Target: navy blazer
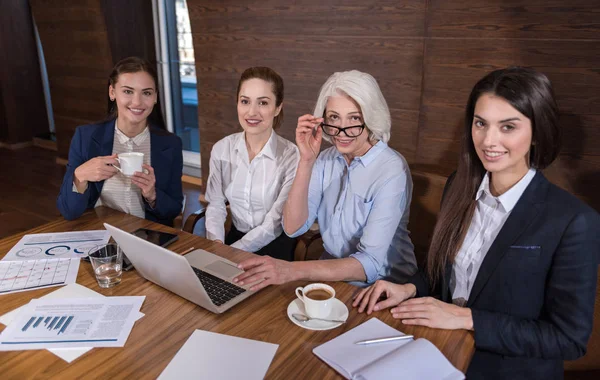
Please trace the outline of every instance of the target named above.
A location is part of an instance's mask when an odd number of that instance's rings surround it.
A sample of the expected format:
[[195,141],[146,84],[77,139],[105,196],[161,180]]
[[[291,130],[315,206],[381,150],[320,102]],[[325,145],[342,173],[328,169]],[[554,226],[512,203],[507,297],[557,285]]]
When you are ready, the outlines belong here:
[[[466,375],[468,379],[560,379],[564,377],[563,360],[572,360],[583,356],[592,330],[600,245],[600,217],[597,212],[567,192],[551,184],[539,170],[515,206],[485,257],[476,278],[466,306],[472,309],[475,346],[476,350]],[[417,286],[417,296],[427,296],[431,294],[426,276],[421,270],[408,281]],[[452,267],[449,263],[440,287],[435,291],[444,302],[452,302],[449,283]]]
[[[89,182],[87,190],[82,194],[72,191],[74,170],[82,164],[95,157],[111,155],[113,150],[115,119],[106,122],[81,126],[77,128],[70,146],[67,168],[57,201],[57,206],[61,214],[68,220],[72,220],[81,216],[85,210],[94,207],[100,195],[104,181],[94,182]],[[145,213],[145,219],[172,226],[174,218],[181,213],[183,198],[181,178],[183,164],[182,151],[182,143],[179,137],[162,129],[150,126],[151,148],[151,164],[155,172],[156,184],[156,198],[155,207],[151,208],[144,199]]]

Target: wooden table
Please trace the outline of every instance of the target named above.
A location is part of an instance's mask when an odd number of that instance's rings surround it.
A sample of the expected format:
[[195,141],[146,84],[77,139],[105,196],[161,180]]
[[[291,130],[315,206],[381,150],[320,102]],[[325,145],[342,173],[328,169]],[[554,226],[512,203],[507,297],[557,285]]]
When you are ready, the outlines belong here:
[[[364,314],[358,314],[351,306],[351,299],[357,288],[342,282],[331,282],[339,299],[349,307],[349,319],[343,326],[327,331],[313,331],[300,328],[289,320],[286,312],[288,304],[295,299],[294,289],[307,283],[295,282],[278,286],[270,286],[220,315],[213,314],[139,276],[136,271],[124,272],[121,284],[109,289],[99,289],[90,265],[82,261],[76,282],[106,296],[145,295],[146,299],[141,309],[146,316],[136,322],[124,348],[95,348],[69,364],[46,350],[0,352],[0,373],[2,378],[155,378],[161,373],[194,330],[199,329],[278,344],[279,346],[266,378],[309,378],[328,379],[341,377],[312,353],[313,348],[349,330],[370,318]],[[175,252],[182,252],[190,247],[202,248],[237,262],[253,255],[194,235],[101,207],[86,213],[76,221],[57,220],[26,232],[0,240],[0,257],[4,256],[24,234],[102,229],[102,221],[131,232],[138,228],[150,228],[179,234],[179,240],[168,247]],[[430,339],[456,367],[465,372],[474,351],[474,341],[471,333],[464,331],[450,331],[403,325],[392,318],[388,310],[372,314],[402,332]],[[0,315],[12,310],[57,289],[48,288],[0,296]]]

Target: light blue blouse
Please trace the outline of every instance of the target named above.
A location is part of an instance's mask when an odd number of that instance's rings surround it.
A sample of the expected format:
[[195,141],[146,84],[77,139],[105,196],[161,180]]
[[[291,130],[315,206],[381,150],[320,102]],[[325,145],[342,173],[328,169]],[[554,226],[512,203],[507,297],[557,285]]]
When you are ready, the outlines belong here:
[[407,228],[412,190],[412,181],[409,168],[403,156],[380,141],[364,155],[356,158],[348,165],[341,153],[333,146],[321,152],[314,165],[309,186],[308,199],[308,217],[304,225],[289,236],[296,237],[306,232],[317,218],[326,253],[320,258],[340,258],[353,257],[361,263],[365,272],[367,282],[358,285],[367,285],[379,279],[388,279],[398,283],[404,283],[417,269],[413,246]]

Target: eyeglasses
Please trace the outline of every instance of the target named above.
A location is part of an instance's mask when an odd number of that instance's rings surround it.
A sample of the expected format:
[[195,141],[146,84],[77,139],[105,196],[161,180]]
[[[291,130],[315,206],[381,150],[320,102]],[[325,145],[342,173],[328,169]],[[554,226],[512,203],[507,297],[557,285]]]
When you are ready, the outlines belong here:
[[343,132],[348,137],[356,137],[362,134],[365,127],[365,124],[353,126],[342,128],[335,126],[323,123],[321,123],[321,127],[324,133],[329,136],[337,136]]

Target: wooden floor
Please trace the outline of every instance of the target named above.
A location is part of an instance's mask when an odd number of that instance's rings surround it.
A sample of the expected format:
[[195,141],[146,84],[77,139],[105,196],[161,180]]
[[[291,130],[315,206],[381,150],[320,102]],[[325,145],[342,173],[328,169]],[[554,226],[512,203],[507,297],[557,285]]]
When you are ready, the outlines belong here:
[[[65,170],[65,167],[56,163],[56,152],[38,147],[28,147],[17,150],[0,149],[0,239],[35,227],[60,217],[56,204],[56,200]],[[184,191],[187,197],[184,218],[199,208],[198,197],[201,189],[197,186],[184,183]]]

